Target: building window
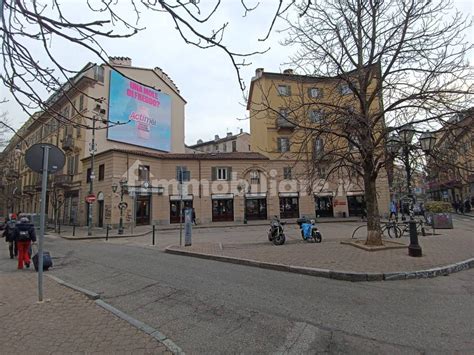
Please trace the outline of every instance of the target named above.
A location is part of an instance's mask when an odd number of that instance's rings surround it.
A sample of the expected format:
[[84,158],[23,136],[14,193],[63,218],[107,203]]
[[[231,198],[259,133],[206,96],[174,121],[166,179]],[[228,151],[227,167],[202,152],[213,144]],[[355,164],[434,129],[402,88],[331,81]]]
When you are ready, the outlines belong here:
[[250,183],[253,184],[260,184],[260,172],[257,170],[252,170],[250,173]]
[[309,117],[311,122],[314,123],[321,123],[323,119],[323,111],[321,110],[310,110],[309,113]]
[[104,67],[100,66],[95,66],[94,73],[94,79],[98,81],[103,83],[104,81]]
[[289,138],[285,137],[279,137],[277,140],[277,148],[278,152],[284,153],[289,151]]
[[291,87],[288,85],[278,85],[278,94],[281,96],[290,96],[291,94]]
[[216,145],[214,145],[214,151],[217,151],[215,152],[219,151],[219,147],[216,143]]
[[324,142],[322,138],[316,138],[314,142],[314,151],[316,155],[321,155],[324,151]]
[[228,144],[224,143],[222,145],[222,151],[225,152],[227,151],[227,145]]
[[177,166],[176,169],[176,180],[180,182],[182,181],[183,182],[190,181],[190,171],[188,171],[186,166]]
[[317,174],[319,178],[324,179],[326,178],[326,168],[321,166],[320,165],[317,169]]
[[138,169],[138,179],[142,181],[149,181],[150,173],[149,175],[150,169],[150,167],[145,165],[140,165]]
[[279,117],[283,119],[287,120],[289,115],[289,110],[286,108],[280,108],[279,111]]
[[212,180],[225,180],[229,181],[231,180],[232,172],[232,168],[230,167],[213,167],[212,170]]
[[284,179],[289,180],[293,179],[292,178],[292,168],[290,167],[284,167],[283,170]]
[[98,179],[99,181],[103,181],[105,176],[105,166],[106,165],[102,164],[100,165],[99,166],[99,174]]
[[236,141],[232,141],[232,152],[237,152],[237,143]]
[[311,98],[322,98],[323,94],[322,89],[313,87],[315,88],[310,88],[308,91],[308,96]]
[[78,139],[81,135],[81,129],[80,125],[78,125],[75,127],[76,131],[76,137],[78,137]]
[[339,88],[340,90],[341,95],[348,95],[352,93],[352,91],[348,84],[341,84]]
[[91,182],[91,168],[89,168],[87,169],[86,182],[89,183]]
[[84,105],[84,95],[80,95],[79,100],[79,111],[81,111],[85,108]]

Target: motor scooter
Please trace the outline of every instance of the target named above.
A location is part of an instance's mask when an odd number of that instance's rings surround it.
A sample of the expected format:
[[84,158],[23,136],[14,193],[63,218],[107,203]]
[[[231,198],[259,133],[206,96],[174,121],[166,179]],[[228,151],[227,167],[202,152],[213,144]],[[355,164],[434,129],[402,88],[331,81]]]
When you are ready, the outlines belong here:
[[274,216],[272,220],[270,222],[270,228],[268,232],[268,239],[275,245],[281,245],[285,243],[286,238],[284,233],[283,226],[287,223],[285,222],[281,222],[277,216]]
[[303,240],[310,242],[321,243],[322,239],[322,235],[318,229],[315,224],[315,220],[303,216],[302,218],[297,219],[297,224],[299,225],[301,233]]

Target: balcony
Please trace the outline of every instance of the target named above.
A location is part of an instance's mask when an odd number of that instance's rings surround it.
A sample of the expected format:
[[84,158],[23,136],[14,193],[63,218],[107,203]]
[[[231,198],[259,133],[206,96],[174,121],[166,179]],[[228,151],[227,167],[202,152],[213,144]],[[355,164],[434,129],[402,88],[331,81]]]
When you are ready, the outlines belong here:
[[295,124],[287,120],[284,116],[279,116],[276,121],[276,125],[277,129],[293,129],[297,126]]
[[69,150],[73,150],[74,148],[74,137],[73,139],[72,135],[67,135],[62,141],[62,149],[66,151]]
[[36,185],[25,185],[23,188],[23,193],[26,194],[34,194],[36,191]]
[[66,188],[70,187],[72,185],[73,181],[73,175],[67,174],[58,174],[54,175],[54,182],[55,186]]

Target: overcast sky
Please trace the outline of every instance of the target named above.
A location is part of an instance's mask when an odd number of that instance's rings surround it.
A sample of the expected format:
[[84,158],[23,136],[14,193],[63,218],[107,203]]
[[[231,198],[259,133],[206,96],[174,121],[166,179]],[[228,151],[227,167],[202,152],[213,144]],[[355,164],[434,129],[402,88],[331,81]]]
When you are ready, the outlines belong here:
[[[215,134],[222,136],[229,132],[236,132],[240,128],[249,131],[249,125],[245,105],[235,71],[229,59],[223,51],[217,49],[203,50],[185,44],[166,14],[144,13],[141,19],[141,25],[146,24],[146,29],[129,39],[107,40],[103,45],[110,56],[130,56],[133,65],[143,67],[160,67],[169,75],[179,88],[183,97],[187,100],[186,111],[186,144],[193,144],[199,139],[208,140],[213,139]],[[270,48],[267,53],[251,58],[252,64],[242,70],[242,76],[248,86],[256,68],[263,67],[267,71],[279,72],[286,68],[283,64],[294,49],[280,46],[278,42],[283,36],[274,30],[268,42],[257,42],[265,33],[277,2],[276,0],[261,0],[259,8],[245,18],[238,0],[224,0],[213,23],[219,25],[225,21],[230,23],[226,32],[225,41],[233,51],[248,52]],[[60,60],[69,63],[69,67],[79,69],[88,61],[97,62],[97,58],[86,52],[68,50],[58,44],[54,47]],[[9,113],[10,122],[17,128],[26,121],[27,115],[18,108],[13,101],[2,106],[2,112],[6,109]],[[474,15],[474,0],[454,0],[455,6],[464,13]],[[78,0],[61,1],[66,11],[77,14],[77,8],[85,2]],[[1,88],[1,98],[8,95],[4,88]],[[471,27],[470,38],[474,39],[474,29]],[[474,57],[471,56],[471,63],[474,63]]]

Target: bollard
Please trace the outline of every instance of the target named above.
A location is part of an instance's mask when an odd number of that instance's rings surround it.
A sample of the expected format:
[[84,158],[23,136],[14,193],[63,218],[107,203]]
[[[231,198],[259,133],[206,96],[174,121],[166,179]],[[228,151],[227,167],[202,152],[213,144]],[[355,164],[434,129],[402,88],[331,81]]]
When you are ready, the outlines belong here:
[[109,228],[109,224],[107,224],[106,229],[106,241],[108,241],[109,232],[110,226]]
[[153,225],[152,232],[152,244],[154,247],[155,243],[155,225]]
[[75,229],[76,225],[74,223],[73,225],[73,229],[72,236],[75,236]]

